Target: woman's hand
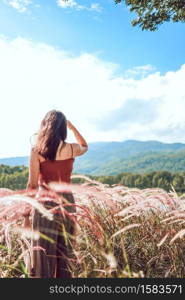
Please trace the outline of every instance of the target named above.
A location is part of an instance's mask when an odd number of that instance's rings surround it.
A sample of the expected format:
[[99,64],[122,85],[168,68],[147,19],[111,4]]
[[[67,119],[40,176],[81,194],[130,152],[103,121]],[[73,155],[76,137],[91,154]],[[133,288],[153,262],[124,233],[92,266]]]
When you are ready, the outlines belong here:
[[84,147],[88,147],[87,142],[85,140],[76,128],[71,122],[67,120],[67,127],[71,130],[72,130],[78,143],[82,146]]
[[27,217],[24,217],[23,228],[31,228],[31,224],[29,216],[25,216]]
[[26,206],[22,214],[24,218],[25,217],[29,217],[31,215],[32,209],[30,206]]
[[26,228],[30,228],[31,226],[30,217],[32,212],[32,208],[28,207],[25,207],[23,214],[22,214],[24,218],[23,227]]
[[67,125],[68,129],[73,130],[74,128],[73,124],[68,120],[67,121]]

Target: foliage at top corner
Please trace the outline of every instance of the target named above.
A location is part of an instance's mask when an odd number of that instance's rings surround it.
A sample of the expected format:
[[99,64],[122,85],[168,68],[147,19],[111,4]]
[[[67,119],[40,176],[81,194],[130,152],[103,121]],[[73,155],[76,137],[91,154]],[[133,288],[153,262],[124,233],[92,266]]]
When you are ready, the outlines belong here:
[[127,7],[131,10],[129,11],[136,13],[137,17],[133,20],[132,21],[132,25],[134,26],[138,25],[139,26],[144,30],[156,31],[157,30],[159,25],[164,24],[162,23],[171,21],[176,22],[185,22],[185,0],[114,0],[116,4],[123,2],[124,2]]

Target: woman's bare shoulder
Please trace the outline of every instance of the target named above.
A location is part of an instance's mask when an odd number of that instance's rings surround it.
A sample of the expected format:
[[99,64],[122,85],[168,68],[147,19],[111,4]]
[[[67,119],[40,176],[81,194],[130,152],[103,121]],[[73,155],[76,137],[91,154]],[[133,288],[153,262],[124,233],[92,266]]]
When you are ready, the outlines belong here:
[[35,146],[34,145],[31,149],[31,152],[30,157],[33,159],[39,160],[39,162],[41,162],[45,160],[44,157],[41,156],[38,152]]
[[71,143],[65,142],[61,142],[58,147],[57,153],[56,156],[56,160],[64,160],[70,158],[71,158]]
[[80,145],[81,144],[75,143],[71,143],[71,147],[73,148],[73,155],[74,157],[83,155],[86,151],[87,153],[88,147]]

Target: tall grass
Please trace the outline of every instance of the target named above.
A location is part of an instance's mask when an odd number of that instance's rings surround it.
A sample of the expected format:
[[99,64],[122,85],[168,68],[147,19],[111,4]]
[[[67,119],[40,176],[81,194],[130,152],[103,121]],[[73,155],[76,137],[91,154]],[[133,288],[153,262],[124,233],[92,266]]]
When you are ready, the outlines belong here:
[[28,277],[25,265],[25,260],[31,248],[30,243],[30,237],[37,239],[40,233],[22,228],[23,216],[24,211],[33,207],[52,220],[53,211],[44,209],[43,202],[49,198],[56,202],[61,212],[69,217],[74,217],[65,211],[65,205],[61,206],[56,192],[72,192],[75,198],[77,210],[75,216],[77,231],[75,238],[74,248],[78,261],[78,267],[75,263],[72,268],[73,277],[171,277],[180,278],[185,277],[185,194],[179,197],[173,189],[169,194],[161,189],[132,189],[119,185],[109,186],[90,179],[86,176],[74,176],[85,180],[84,184],[50,184],[51,191],[36,196],[35,191],[28,192],[24,191],[13,192],[2,188],[0,194],[0,219],[1,223],[0,238],[0,277]]

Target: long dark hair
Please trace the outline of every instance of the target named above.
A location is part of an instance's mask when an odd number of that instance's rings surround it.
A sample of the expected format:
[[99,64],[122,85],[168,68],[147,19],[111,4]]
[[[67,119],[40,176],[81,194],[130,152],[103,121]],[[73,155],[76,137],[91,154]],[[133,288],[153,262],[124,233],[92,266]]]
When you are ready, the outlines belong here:
[[64,143],[67,137],[67,121],[65,116],[62,112],[54,110],[50,110],[46,115],[43,120],[42,120],[40,129],[38,134],[37,141],[35,148],[38,153],[46,159],[51,160],[55,160],[57,151],[59,144],[62,140]]

